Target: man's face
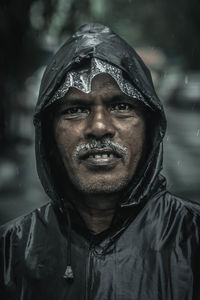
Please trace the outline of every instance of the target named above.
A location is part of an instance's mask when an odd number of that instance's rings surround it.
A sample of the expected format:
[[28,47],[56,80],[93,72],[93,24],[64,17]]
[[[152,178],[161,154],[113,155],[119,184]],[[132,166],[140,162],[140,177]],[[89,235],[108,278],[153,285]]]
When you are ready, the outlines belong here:
[[92,88],[90,93],[85,93],[75,88],[71,88],[63,99],[59,103],[54,123],[54,133],[56,142],[62,159],[69,178],[77,190],[86,193],[93,194],[114,193],[120,191],[125,188],[133,177],[141,157],[144,145],[145,133],[145,123],[143,118],[137,107],[139,102],[134,100],[127,96],[121,91],[113,78],[106,74],[100,74],[95,77],[92,82]]

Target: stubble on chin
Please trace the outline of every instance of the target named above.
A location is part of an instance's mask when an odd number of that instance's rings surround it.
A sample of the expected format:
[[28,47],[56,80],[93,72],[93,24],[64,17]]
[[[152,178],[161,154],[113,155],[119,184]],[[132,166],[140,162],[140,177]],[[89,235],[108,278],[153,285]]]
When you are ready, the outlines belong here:
[[72,182],[74,186],[78,191],[83,193],[86,194],[95,194],[93,195],[102,194],[110,194],[119,192],[126,188],[129,182],[128,176],[124,176],[124,177],[117,180],[107,180],[103,178],[90,180],[86,180],[82,178],[78,178],[78,177],[73,179]]

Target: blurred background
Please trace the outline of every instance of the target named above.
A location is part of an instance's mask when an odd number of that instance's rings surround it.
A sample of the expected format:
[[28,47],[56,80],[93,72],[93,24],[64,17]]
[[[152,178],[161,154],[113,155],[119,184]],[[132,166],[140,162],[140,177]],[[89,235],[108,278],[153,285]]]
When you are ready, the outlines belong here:
[[174,193],[185,198],[200,202],[200,37],[200,2],[196,0],[151,0],[37,0],[1,0],[0,7],[0,39],[1,43],[0,52],[0,89],[1,93],[0,104],[0,224],[4,223],[26,213],[48,201],[37,177],[34,154],[34,129],[32,123],[32,119],[34,108],[37,98],[40,80],[45,67],[50,57],[60,46],[79,26],[89,22],[98,22],[109,26],[131,44],[142,57],[151,70],[156,89],[165,107],[168,120],[168,128],[164,144],[164,166],[163,173],[168,177],[168,189]]

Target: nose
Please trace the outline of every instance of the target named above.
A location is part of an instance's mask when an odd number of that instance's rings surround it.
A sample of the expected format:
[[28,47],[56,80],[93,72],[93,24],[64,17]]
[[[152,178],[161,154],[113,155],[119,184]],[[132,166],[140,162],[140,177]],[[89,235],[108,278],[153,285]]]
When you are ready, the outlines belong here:
[[100,105],[96,107],[95,107],[93,111],[90,114],[89,118],[87,119],[87,123],[85,131],[85,137],[88,138],[93,138],[100,139],[104,137],[107,137],[112,138],[115,134],[115,129],[112,122],[112,119],[109,113],[106,108]]

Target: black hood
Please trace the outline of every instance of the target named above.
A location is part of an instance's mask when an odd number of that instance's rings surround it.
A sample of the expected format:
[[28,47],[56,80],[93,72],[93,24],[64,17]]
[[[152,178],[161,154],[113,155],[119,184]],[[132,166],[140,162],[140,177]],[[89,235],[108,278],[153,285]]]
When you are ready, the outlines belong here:
[[47,67],[42,79],[39,96],[36,108],[34,119],[36,134],[36,156],[38,173],[43,186],[46,192],[55,204],[61,208],[63,204],[64,198],[59,185],[61,178],[57,179],[56,167],[51,156],[52,145],[49,141],[53,134],[46,125],[48,118],[47,112],[51,104],[52,97],[63,81],[66,73],[87,59],[94,57],[100,59],[121,69],[135,88],[139,90],[148,105],[148,109],[151,117],[151,131],[147,131],[151,138],[151,145],[148,149],[148,155],[136,178],[134,178],[130,186],[127,190],[121,202],[121,206],[130,206],[142,203],[165,186],[165,180],[160,174],[162,167],[162,142],[166,127],[166,120],[161,103],[155,92],[149,71],[135,51],[123,40],[117,35],[112,32],[109,28],[99,24],[89,24],[81,27],[60,49],[52,59]]

